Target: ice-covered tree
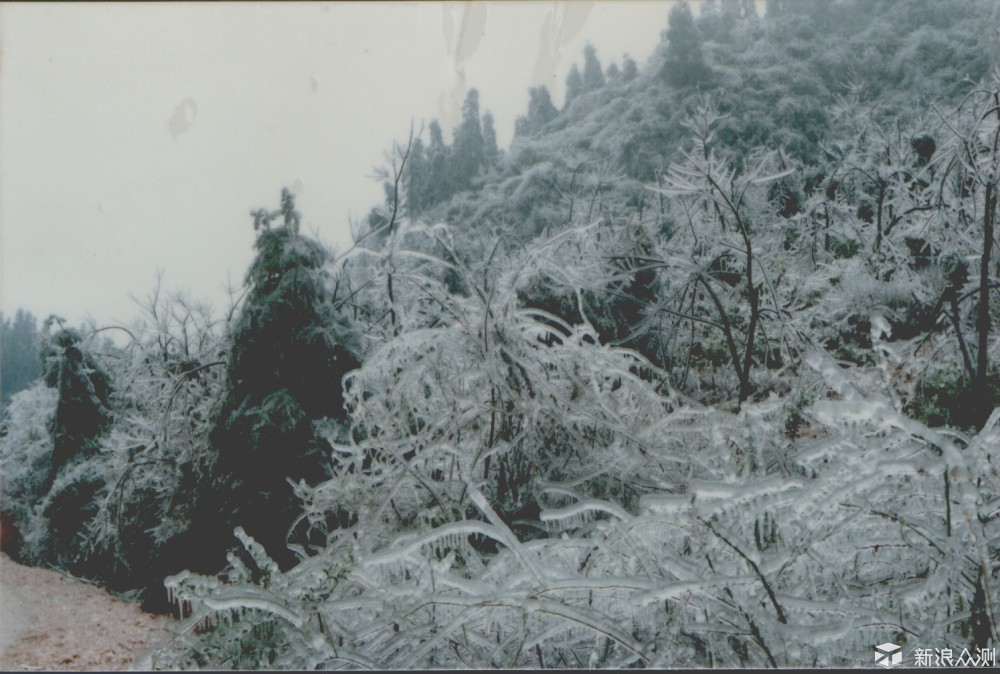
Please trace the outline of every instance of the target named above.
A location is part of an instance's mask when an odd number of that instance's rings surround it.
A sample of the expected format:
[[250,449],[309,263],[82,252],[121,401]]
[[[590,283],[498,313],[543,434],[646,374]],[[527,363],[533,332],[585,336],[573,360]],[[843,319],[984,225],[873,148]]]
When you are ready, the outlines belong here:
[[566,79],[566,89],[563,108],[566,109],[572,101],[584,91],[584,87],[583,78],[576,63],[574,63],[569,72]]
[[473,178],[481,171],[485,158],[485,146],[480,115],[479,96],[477,89],[470,89],[462,106],[462,121],[455,131],[450,160],[450,173],[451,189],[458,191],[469,187]]
[[606,69],[606,79],[609,84],[617,84],[621,82],[622,78],[622,71],[616,63],[612,62]]
[[603,69],[596,53],[596,49],[592,44],[588,43],[584,48],[584,65],[582,77],[582,92],[585,93],[597,90],[604,86],[606,81]]
[[[791,167],[783,169],[774,153],[759,153],[750,157],[745,171],[738,171],[718,155],[715,145],[719,112],[710,102],[699,107],[686,122],[695,142],[682,161],[671,165],[661,192],[675,198],[676,215],[685,224],[678,226],[657,259],[670,269],[672,290],[664,294],[669,300],[661,305],[674,326],[674,340],[690,331],[682,362],[686,362],[685,377],[690,370],[691,358],[727,363],[738,380],[738,401],[745,402],[756,389],[753,372],[756,366],[780,367],[783,345],[781,275],[775,253],[773,216],[760,187],[791,173]],[[696,330],[707,330],[703,340],[692,339]]]
[[41,344],[34,316],[29,312],[18,308],[13,318],[0,314],[0,323],[2,330],[0,337],[0,384],[2,388],[0,395],[4,401],[8,401],[13,394],[28,387],[36,379],[40,376],[39,355]]
[[622,74],[622,80],[627,83],[635,79],[638,75],[638,67],[634,59],[627,54],[623,57]]
[[486,111],[482,117],[483,152],[484,162],[485,166],[492,166],[500,155],[500,151],[498,147],[494,119],[492,112]]
[[668,84],[680,88],[706,84],[710,81],[711,72],[702,53],[701,36],[691,12],[685,4],[675,4],[669,14],[669,25],[663,36],[666,41],[666,57],[660,74]]
[[432,205],[445,200],[451,196],[454,190],[449,180],[449,171],[451,150],[445,142],[440,124],[437,120],[433,120],[428,126],[429,140],[427,151],[427,176],[425,184],[425,204]]
[[424,211],[429,204],[427,189],[427,184],[429,177],[429,163],[424,144],[421,138],[417,137],[413,142],[406,171],[404,177],[404,187],[406,198],[406,207],[409,217],[416,218]]
[[[82,335],[73,328],[60,328],[50,339],[43,352],[46,384],[58,391],[58,403],[51,426],[53,444],[51,466],[46,483],[51,484],[61,469],[71,461],[94,454],[98,449],[100,436],[112,422],[111,395],[113,390],[109,376],[82,344]],[[46,322],[46,327],[51,325],[52,318]]]
[[294,206],[294,195],[284,189],[279,211],[255,211],[256,256],[246,275],[247,296],[231,330],[225,392],[210,440],[217,453],[210,481],[200,487],[200,497],[192,515],[192,529],[169,543],[169,559],[177,568],[164,568],[163,574],[189,567],[204,570],[223,565],[234,527],[241,526],[256,537],[282,568],[289,568],[301,558],[289,549],[289,543],[308,544],[308,535],[294,528],[301,510],[289,481],[315,484],[329,477],[334,469],[328,443],[319,434],[315,425],[323,419],[345,420],[341,377],[357,365],[348,328],[332,308],[323,270],[328,255],[320,244],[299,232],[300,217]]
[[529,88],[529,102],[526,116],[519,116],[514,130],[516,136],[536,135],[541,129],[558,115],[558,110],[553,104],[548,90],[544,85]]

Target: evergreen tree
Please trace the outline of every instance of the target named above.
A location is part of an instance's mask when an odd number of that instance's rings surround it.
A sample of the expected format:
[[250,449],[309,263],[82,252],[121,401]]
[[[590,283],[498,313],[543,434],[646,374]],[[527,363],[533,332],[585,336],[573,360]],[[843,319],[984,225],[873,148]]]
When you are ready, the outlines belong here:
[[0,324],[2,328],[0,339],[0,384],[2,388],[2,401],[9,401],[11,395],[26,388],[40,376],[39,357],[40,346],[35,317],[27,311],[18,308],[12,321],[0,314]]
[[[112,385],[109,376],[84,347],[80,333],[72,329],[60,329],[43,351],[45,385],[58,390],[58,404],[50,425],[52,452],[47,474],[40,493],[47,495],[44,516],[48,521],[48,537],[40,554],[50,562],[89,575],[97,575],[100,562],[90,557],[88,550],[81,549],[78,538],[99,507],[95,496],[105,483],[100,477],[93,475],[57,480],[68,467],[95,457],[99,451],[101,437],[113,421],[111,406]],[[55,317],[50,317],[46,323],[48,329]]]
[[622,81],[626,83],[633,81],[638,75],[638,69],[636,61],[627,54],[625,54],[623,58],[622,73]]
[[427,173],[429,168],[427,154],[423,142],[420,138],[416,138],[412,145],[408,159],[404,179],[404,187],[406,198],[407,211],[411,219],[418,217],[424,210],[425,204]]
[[593,45],[588,43],[584,48],[584,67],[582,79],[584,93],[597,90],[605,85],[605,78],[602,66],[596,55],[596,50]]
[[514,136],[517,137],[528,136],[530,132],[528,118],[524,115],[520,115],[515,119]]
[[499,153],[493,115],[488,110],[483,114],[482,121],[482,129],[484,148],[484,159],[487,166],[493,165],[498,157]]
[[564,108],[565,110],[570,104],[579,94],[583,92],[583,78],[575,62],[571,68],[566,80],[566,90]]
[[453,188],[459,191],[470,187],[472,178],[478,174],[484,160],[484,140],[480,115],[478,90],[470,89],[462,107],[462,121],[455,132],[450,163],[452,184]]
[[558,115],[558,110],[553,104],[548,89],[544,86],[537,86],[529,89],[529,100],[527,116],[519,118],[518,135],[533,135],[538,133],[541,129]]
[[[224,557],[218,543],[231,543],[233,527],[242,526],[285,569],[297,560],[287,546],[286,536],[301,511],[289,481],[314,484],[332,475],[330,446],[317,434],[313,423],[324,418],[345,419],[341,377],[359,364],[348,343],[348,330],[333,310],[322,270],[328,256],[320,244],[298,233],[299,216],[291,193],[284,189],[280,212],[256,211],[257,255],[247,273],[248,297],[232,331],[232,344],[227,373],[228,387],[211,440],[218,453],[211,484],[196,507],[195,532],[181,542],[204,546],[189,563],[206,568]],[[270,223],[280,215],[284,224],[272,228]],[[297,529],[291,536],[299,543],[305,542]]]
[[445,143],[440,125],[437,120],[433,120],[428,126],[429,138],[429,145],[427,151],[428,169],[424,197],[421,203],[425,208],[438,203],[450,197],[452,193],[448,172],[450,153],[450,149]]
[[59,391],[58,405],[51,426],[53,445],[51,466],[46,484],[51,485],[62,468],[74,458],[96,454],[100,436],[112,422],[111,401],[112,389],[110,379],[104,370],[82,345],[82,338],[79,332],[69,327],[56,332],[42,354],[46,385]]
[[707,41],[729,44],[732,39],[732,31],[740,17],[740,9],[739,0],[722,0],[721,7],[717,6],[714,2],[710,5],[703,5],[696,23],[703,37]]
[[666,59],[661,74],[665,81],[672,86],[680,88],[707,83],[710,73],[701,49],[701,36],[690,10],[684,5],[675,5],[670,11],[668,28],[664,34],[667,41]]
[[543,86],[531,87],[529,91],[529,100],[527,114],[517,118],[515,125],[515,136],[536,135],[549,122],[558,115],[558,110],[553,104],[547,87]]
[[612,62],[607,68],[606,75],[607,82],[614,84],[620,82],[622,75],[621,71],[616,63]]

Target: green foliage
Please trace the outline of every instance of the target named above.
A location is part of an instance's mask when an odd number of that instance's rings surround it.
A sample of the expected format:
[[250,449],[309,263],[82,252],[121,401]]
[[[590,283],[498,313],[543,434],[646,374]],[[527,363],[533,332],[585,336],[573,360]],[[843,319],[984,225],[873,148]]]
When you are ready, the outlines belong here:
[[283,226],[260,232],[255,243],[257,254],[247,273],[248,297],[232,329],[227,375],[228,385],[210,439],[218,453],[210,488],[202,492],[194,525],[228,530],[242,524],[286,569],[297,559],[286,547],[285,535],[299,513],[289,480],[314,483],[332,474],[328,445],[316,434],[312,423],[324,418],[345,419],[340,378],[357,365],[347,325],[334,314],[322,270],[328,258],[322,246],[297,232],[298,217],[291,194],[285,191],[282,202]]
[[[914,383],[912,396],[904,408],[905,413],[931,427],[947,427],[968,430],[973,430],[981,424],[977,411],[979,407],[977,397],[981,395],[973,386],[968,377],[961,374],[956,375],[953,371],[937,370],[921,378]],[[993,372],[988,380],[989,390],[993,400],[1000,400],[1000,374]]]
[[58,403],[51,426],[53,445],[51,464],[47,484],[52,484],[60,470],[73,460],[93,454],[98,451],[100,437],[112,422],[111,399],[112,389],[110,379],[103,369],[81,344],[80,333],[71,329],[64,329],[54,334],[44,352],[47,370],[45,378],[48,385],[58,390]]

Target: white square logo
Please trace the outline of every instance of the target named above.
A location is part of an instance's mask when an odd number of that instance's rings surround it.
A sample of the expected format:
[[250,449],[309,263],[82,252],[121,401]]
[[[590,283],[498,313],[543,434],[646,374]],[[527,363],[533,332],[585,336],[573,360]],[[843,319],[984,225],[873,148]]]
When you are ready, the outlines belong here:
[[892,643],[885,643],[875,647],[877,653],[875,663],[883,667],[888,668],[893,667],[901,663],[902,659],[901,647]]

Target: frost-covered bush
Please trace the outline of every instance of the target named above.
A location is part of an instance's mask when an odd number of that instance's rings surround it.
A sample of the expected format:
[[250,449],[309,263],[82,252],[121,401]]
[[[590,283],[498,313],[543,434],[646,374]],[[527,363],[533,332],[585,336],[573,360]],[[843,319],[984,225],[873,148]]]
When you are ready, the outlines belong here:
[[223,361],[217,360],[222,337],[220,327],[207,319],[198,349],[190,349],[182,356],[170,355],[166,358],[149,358],[173,326],[135,325],[137,341],[127,349],[118,366],[124,370],[121,376],[128,385],[122,401],[123,414],[104,440],[102,454],[111,486],[92,525],[97,541],[113,553],[118,567],[116,581],[129,588],[142,587],[154,581],[165,543],[191,526],[197,495],[205,486],[216,456],[207,438],[223,388]]
[[[907,660],[924,647],[974,650],[996,643],[1000,414],[995,410],[998,311],[992,245],[997,193],[999,100],[996,90],[975,92],[954,112],[925,114],[908,92],[879,110],[844,64],[878,74],[885,40],[856,41],[893,11],[827,2],[817,14],[777,2],[763,21],[752,17],[752,4],[722,3],[691,22],[706,38],[692,45],[718,108],[692,87],[673,87],[653,73],[580,96],[557,112],[541,90],[502,163],[460,175],[461,191],[440,182],[474,144],[448,148],[434,123],[429,150],[396,148],[385,210],[374,210],[354,247],[335,257],[300,233],[290,193],[276,213],[256,212],[259,234],[248,299],[218,348],[231,358],[179,360],[177,333],[140,334],[125,357],[105,364],[115,383],[114,424],[101,430],[97,449],[59,474],[53,493],[32,496],[34,473],[47,456],[31,433],[42,417],[21,416],[11,442],[26,451],[9,460],[25,518],[90,486],[77,539],[121,568],[155,558],[159,575],[188,565],[165,585],[187,620],[172,643],[155,650],[142,665],[181,668],[783,667],[869,665],[875,644],[899,643]],[[851,19],[850,56],[810,47]],[[904,55],[949,43],[913,30],[900,38]],[[676,64],[677,46],[667,39],[652,64]],[[52,533],[38,526],[27,534],[30,550]],[[173,556],[193,545],[213,557]],[[927,73],[953,75],[946,58]],[[789,66],[787,57],[822,54]],[[942,13],[915,12],[946,24]]]
[[661,186],[650,186],[651,191],[668,199],[669,218],[678,224],[658,241],[647,261],[662,283],[655,306],[647,313],[658,320],[647,328],[659,330],[670,364],[683,372],[678,380],[683,389],[704,401],[721,402],[735,397],[740,403],[773,390],[774,376],[759,374],[766,369],[779,371],[802,350],[802,336],[790,322],[786,303],[788,270],[794,263],[781,255],[787,227],[769,196],[768,186],[796,172],[780,154],[758,150],[745,157],[745,166],[739,169],[719,152],[717,131],[723,117],[711,101],[704,101],[686,120],[694,142],[678,162],[671,164]]
[[[95,510],[95,502],[105,485],[104,476],[92,469],[95,458],[99,455],[102,437],[113,420],[112,402],[113,386],[108,375],[78,331],[61,327],[54,335],[47,334],[54,317],[45,324],[47,343],[43,352],[44,385],[54,392],[44,397],[36,386],[30,398],[40,405],[33,418],[25,418],[22,412],[15,411],[27,428],[17,428],[4,439],[3,459],[11,466],[13,503],[9,506],[15,525],[23,535],[23,547],[17,552],[30,561],[53,563],[82,572],[90,572],[102,562],[83,541],[83,529]],[[54,401],[54,408],[45,404],[45,397]],[[43,417],[45,429],[43,433],[39,423]]]
[[[163,542],[190,525],[190,508],[213,458],[206,436],[221,387],[217,357],[221,334],[206,310],[180,296],[164,297],[158,287],[144,305],[145,314],[129,327],[114,330],[129,339],[123,345],[101,340],[106,329],[62,330],[55,335],[47,352],[48,377],[11,403],[6,434],[0,442],[0,459],[3,463],[3,502],[25,539],[19,553],[26,562],[54,565],[105,583],[117,591],[133,589],[148,583]],[[63,454],[55,453],[58,440]]]
[[12,520],[23,533],[31,520],[35,504],[45,495],[45,484],[51,465],[52,441],[50,431],[50,425],[58,400],[58,393],[39,379],[33,386],[13,396],[4,413],[4,431],[0,439],[0,469],[2,497],[1,510],[11,516]]
[[[788,438],[786,402],[776,397],[746,402],[737,414],[705,408],[671,392],[664,374],[629,350],[601,344],[582,307],[581,280],[607,282],[609,271],[599,260],[596,227],[578,227],[540,241],[529,250],[499,248],[478,273],[417,251],[420,234],[446,246],[445,230],[403,226],[379,277],[393,271],[397,333],[371,349],[362,367],[344,380],[352,427],[347,437],[330,433],[338,474],[320,485],[298,484],[304,523],[327,540],[325,546],[300,551],[301,563],[282,572],[251,539],[239,534],[252,564],[233,555],[222,579],[183,573],[167,581],[177,600],[192,611],[185,636],[150,658],[150,666],[380,667],[618,667],[856,665],[880,642],[901,643],[907,656],[932,639],[958,649],[982,643],[993,621],[991,559],[996,553],[997,419],[976,436],[937,432],[903,415],[890,378],[902,356],[884,339],[890,328],[880,313],[868,316],[875,368],[846,373],[819,350],[807,356],[813,398],[799,405],[800,430]],[[578,302],[578,323],[520,304],[524,289],[544,278]],[[468,280],[469,295],[448,295],[442,279],[449,266]]]
[[[223,581],[183,574],[170,580],[172,591],[194,611],[187,629],[209,620],[216,628],[182,638],[182,648],[153,655],[147,664],[163,666],[379,667],[856,666],[867,663],[875,643],[901,643],[905,659],[930,642],[959,651],[986,645],[993,627],[991,560],[1000,549],[997,515],[999,414],[977,436],[943,435],[903,416],[870,375],[847,373],[818,351],[806,358],[827,392],[804,411],[812,432],[796,446],[781,436],[779,399],[746,404],[737,415],[670,401],[634,380],[622,379],[621,398],[603,392],[604,405],[575,407],[568,388],[578,382],[552,348],[549,374],[534,380],[538,396],[515,436],[490,443],[487,429],[476,425],[476,383],[491,370],[468,367],[486,356],[460,361],[452,377],[408,377],[384,394],[385,379],[361,383],[379,371],[382,358],[370,360],[357,376],[374,418],[400,421],[339,450],[356,468],[317,489],[299,489],[313,508],[340,501],[359,503],[357,525],[334,532],[326,550],[282,574],[249,539],[242,539],[264,574],[255,582],[237,559]],[[520,528],[499,501],[484,458],[500,461],[562,404],[566,422],[555,426],[572,437],[572,427],[608,430],[602,449],[580,442],[556,474],[533,478],[539,505],[532,529]],[[436,348],[451,356],[462,343],[461,327],[394,343],[403,359],[427,360],[416,371],[449,373]],[[466,405],[431,416],[434,399],[400,395],[412,387],[463,391]],[[564,351],[585,353],[606,372],[614,351],[570,342]],[[409,401],[405,416],[380,413]],[[629,430],[610,422],[612,409]]]

